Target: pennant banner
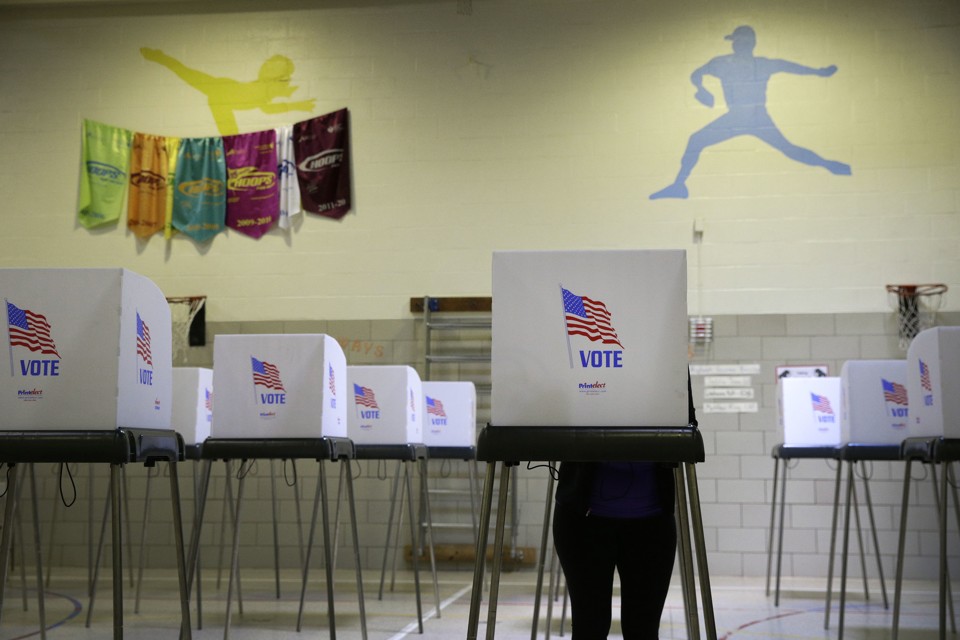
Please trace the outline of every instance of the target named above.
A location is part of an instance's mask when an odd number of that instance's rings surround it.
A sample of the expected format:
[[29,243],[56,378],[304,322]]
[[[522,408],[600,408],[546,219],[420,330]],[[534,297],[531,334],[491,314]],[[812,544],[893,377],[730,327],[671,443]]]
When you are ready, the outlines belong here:
[[302,213],[300,192],[295,160],[293,140],[293,126],[287,126],[276,129],[277,140],[280,210],[278,226],[283,229],[289,229],[293,218]]
[[127,187],[132,131],[84,119],[82,127],[82,163],[79,194],[78,213],[79,221],[86,229],[118,221],[122,212],[123,200]]
[[172,221],[173,228],[187,235],[198,242],[207,242],[224,229],[226,212],[226,187],[227,175],[223,141],[220,137],[186,138],[181,140],[174,184],[174,201]]
[[146,238],[163,230],[166,218],[167,202],[167,178],[169,169],[168,152],[165,137],[141,133],[134,133],[130,166],[130,185],[128,199],[128,227],[138,238]]
[[277,173],[276,131],[272,130],[223,137],[228,178],[227,191],[226,226],[258,239],[275,224],[279,217],[279,197]]
[[343,109],[288,126],[258,132],[220,137],[181,138],[136,132],[84,119],[82,127],[82,165],[77,213],[80,224],[90,228],[119,220],[123,207],[123,197],[127,194],[127,224],[131,232],[141,239],[162,231],[167,240],[179,231],[199,242],[208,242],[227,226],[254,238],[260,238],[275,225],[288,230],[296,216],[305,211],[340,220],[352,207],[351,161],[348,109]]
[[350,159],[348,109],[344,109],[294,124],[294,147],[303,208],[313,213],[336,219],[342,218],[351,208]]

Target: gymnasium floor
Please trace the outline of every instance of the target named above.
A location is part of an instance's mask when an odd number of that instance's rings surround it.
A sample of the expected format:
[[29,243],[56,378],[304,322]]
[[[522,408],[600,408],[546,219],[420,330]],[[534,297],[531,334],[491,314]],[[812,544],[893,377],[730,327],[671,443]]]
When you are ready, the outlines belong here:
[[[787,639],[792,640],[837,638],[836,593],[829,631],[824,629],[825,579],[784,579],[779,608],[765,593],[764,579],[713,577],[712,588],[719,640]],[[466,637],[472,575],[469,571],[440,571],[439,576],[441,615],[437,616],[430,572],[421,572],[424,620],[424,634],[418,633],[412,572],[399,573],[395,590],[377,599],[378,574],[364,575],[369,640],[402,640],[409,637],[436,640]],[[229,637],[238,640],[286,640],[330,637],[322,581],[312,581],[302,631],[295,631],[300,584],[294,571],[281,574],[281,597],[276,599],[274,572],[246,570],[242,573],[243,615],[238,613],[235,601]],[[47,637],[80,640],[112,637],[113,627],[109,574],[101,580],[90,628],[86,628],[85,571],[55,571],[46,598]],[[139,613],[134,613],[135,589],[125,585],[124,638],[143,640],[178,637],[179,609],[175,575],[153,570],[144,577]],[[536,575],[533,570],[502,574],[496,638],[521,640],[530,638]],[[849,594],[844,637],[853,640],[891,638],[893,586],[887,583],[890,609],[885,611],[878,584],[872,584],[868,602],[858,581],[859,593]],[[934,640],[937,636],[937,587],[935,583],[906,582],[899,639],[903,640]],[[11,640],[39,637],[36,594],[28,591],[28,611],[24,612],[20,574],[13,574],[5,592],[0,638]],[[203,576],[203,629],[197,630],[195,617],[193,639],[224,638],[225,578],[218,591],[215,575]],[[354,572],[337,571],[337,638],[361,639]],[[676,583],[671,591],[661,624],[661,640],[687,638],[681,593]],[[560,601],[556,601],[550,637],[560,637]],[[539,638],[546,638],[544,623],[547,602],[541,604]],[[486,637],[486,611],[484,607],[478,638]],[[617,609],[611,638],[618,638]],[[564,627],[564,636],[569,638],[569,626]],[[191,615],[196,616],[195,599]]]

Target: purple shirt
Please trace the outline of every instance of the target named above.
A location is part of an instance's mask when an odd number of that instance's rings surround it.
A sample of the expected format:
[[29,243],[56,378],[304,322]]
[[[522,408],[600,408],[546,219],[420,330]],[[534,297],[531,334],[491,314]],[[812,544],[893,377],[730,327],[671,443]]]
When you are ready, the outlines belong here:
[[640,518],[653,516],[662,513],[656,481],[656,470],[654,462],[606,462],[599,464],[589,501],[589,515],[613,518]]

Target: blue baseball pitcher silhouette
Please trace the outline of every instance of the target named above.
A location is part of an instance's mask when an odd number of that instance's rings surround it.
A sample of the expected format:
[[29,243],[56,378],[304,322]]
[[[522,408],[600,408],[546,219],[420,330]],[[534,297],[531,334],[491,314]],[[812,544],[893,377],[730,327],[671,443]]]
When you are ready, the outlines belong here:
[[711,75],[720,80],[728,111],[690,136],[678,174],[672,184],[650,195],[650,199],[673,198],[688,198],[688,190],[685,183],[705,148],[742,135],[751,135],[776,148],[789,158],[809,165],[822,167],[836,175],[851,175],[851,168],[848,164],[824,158],[812,151],[791,143],[780,131],[766,109],[767,86],[771,76],[778,72],[829,77],[838,71],[836,65],[814,68],[789,61],[754,56],[753,51],[756,45],[756,34],[752,27],[743,24],[724,38],[732,42],[733,53],[715,57],[691,74],[691,81],[696,88],[695,98],[707,107],[714,107],[714,97],[703,85],[703,75]]

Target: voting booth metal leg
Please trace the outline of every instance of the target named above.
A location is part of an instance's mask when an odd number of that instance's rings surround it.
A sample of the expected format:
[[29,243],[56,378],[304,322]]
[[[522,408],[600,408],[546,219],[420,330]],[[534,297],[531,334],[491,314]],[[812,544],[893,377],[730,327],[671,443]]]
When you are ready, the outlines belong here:
[[940,629],[945,630],[947,615],[947,606],[949,609],[952,633],[956,634],[956,628],[949,575],[949,571],[946,560],[946,524],[948,519],[947,512],[947,469],[950,464],[944,460],[942,473],[938,481],[937,472],[937,464],[931,465],[935,501],[937,505],[939,540],[939,611]]
[[0,620],[2,620],[2,615],[4,599],[3,595],[6,586],[12,540],[12,525],[15,508],[15,500],[17,484],[17,470],[15,465],[7,465],[7,488],[5,496],[4,523],[0,540]]
[[486,635],[487,640],[492,640],[495,636],[495,631],[499,586],[504,544],[504,527],[509,489],[509,481],[511,473],[510,464],[504,463],[501,470],[497,517],[497,525],[494,542],[492,571]]
[[686,471],[692,529],[697,557],[698,576],[700,584],[705,628],[708,640],[717,640],[716,625],[715,621],[705,542],[703,531],[703,525],[695,463],[684,463]]
[[490,461],[487,465],[481,501],[480,523],[477,532],[477,546],[475,556],[474,576],[471,594],[471,602],[468,623],[467,640],[476,640],[478,630],[481,598],[484,579],[486,550],[489,534],[494,477],[495,477],[496,462]]
[[699,620],[696,611],[696,597],[694,587],[695,582],[690,539],[689,518],[687,510],[687,499],[684,487],[685,483],[682,469],[678,466],[675,470],[676,513],[678,536],[678,553],[680,561],[680,573],[688,639],[700,638]]
[[912,459],[906,458],[905,465],[901,509],[900,527],[898,541],[898,548],[895,581],[894,606],[892,620],[892,640],[897,640],[898,638],[902,583],[906,528],[909,503],[909,493],[911,474]]
[[231,553],[231,560],[228,581],[224,630],[224,640],[228,640],[231,624],[231,620],[233,589],[235,582],[239,583],[239,577],[237,574],[237,569],[239,562],[240,509],[242,502],[242,497],[245,478],[246,474],[242,472],[244,464],[247,460],[241,461],[241,473],[238,482],[236,497],[236,504],[233,510],[234,520]]
[[[96,598],[96,586],[99,579],[99,572],[104,545],[108,514],[114,513],[114,501],[119,505],[120,499],[113,500],[116,489],[113,480],[113,465],[111,465],[111,471],[107,499],[104,504],[103,516],[101,520],[101,526],[99,540],[94,558],[92,579],[89,588],[89,601],[85,625],[86,629],[90,627]],[[119,535],[119,530],[114,534]]]
[[122,549],[121,539],[122,535],[121,510],[122,500],[121,493],[120,464],[110,464],[110,471],[112,508],[112,536],[113,576],[114,638],[123,638],[123,600]]
[[[546,558],[548,550],[548,542],[552,509],[554,486],[554,478],[552,472],[548,476],[548,481],[544,509],[544,517],[540,545],[540,556],[538,562],[538,568],[535,593],[531,634],[531,640],[535,640],[538,631],[540,607]],[[550,612],[548,612],[546,623],[547,628],[545,637],[549,637],[550,617]],[[548,592],[548,601],[552,596],[552,580]],[[549,467],[554,467],[555,463],[551,462]]]
[[[361,563],[353,481],[349,460],[345,459],[341,461],[339,474],[337,504],[336,509],[339,514],[342,487],[346,487],[353,547],[362,637],[365,640],[367,636],[367,629]],[[309,566],[315,534],[316,517],[318,508],[318,501],[323,501],[325,523],[328,522],[328,502],[326,484],[321,485],[318,477],[317,495],[314,501],[314,507],[305,552],[301,591],[296,630],[301,632],[309,574]],[[337,545],[336,541],[337,535],[333,535],[333,544],[328,542],[331,538],[328,524],[325,524],[325,547],[326,563],[329,568],[327,572],[329,618],[333,620],[333,587],[332,576],[336,566]],[[324,474],[323,463],[321,459],[319,474]],[[331,625],[331,635],[335,638],[335,628]],[[339,516],[333,529],[339,529]]]
[[[0,596],[0,614],[2,614],[3,600],[3,592],[5,588],[13,540],[12,533],[13,528],[12,523],[15,517],[19,522],[21,512],[19,496],[22,486],[17,477],[21,472],[15,465],[8,465],[5,509],[0,546]],[[31,498],[37,573],[38,611],[41,638],[46,638],[45,609],[43,586],[43,573],[36,483],[33,463],[24,466],[23,475],[29,477]],[[27,610],[27,592],[24,572],[24,610]],[[23,542],[23,533],[20,529],[21,549]],[[25,573],[25,554],[23,558],[22,568]],[[25,483],[28,478],[19,478]]]
[[38,500],[34,464],[30,463],[27,467],[29,475],[31,491],[32,514],[33,522],[37,585],[38,593],[38,613],[40,625],[40,632],[41,640],[45,640],[46,636],[45,607],[45,602],[43,590],[43,563],[38,508]]
[[[59,515],[59,508],[60,500],[54,499],[51,503],[50,525],[49,529],[50,531],[47,543],[47,558],[53,558],[55,533]],[[51,578],[52,568],[53,562],[48,562],[46,570],[45,585],[49,589]],[[59,463],[62,465],[67,463]]]
[[780,487],[780,505],[779,526],[777,552],[777,564],[774,606],[779,606],[782,569],[783,538],[786,503],[785,499],[786,495],[786,485],[788,462],[784,461],[781,478]]
[[775,519],[777,500],[778,475],[780,458],[774,455],[773,484],[771,498],[771,505],[767,557],[766,587],[765,592],[768,597],[770,594],[774,543],[775,523]]
[[[937,506],[938,516],[940,562],[939,569],[939,605],[938,609],[939,639],[946,640],[946,628],[947,606],[950,606],[952,632],[956,631],[946,558],[946,499],[948,463],[944,465],[944,469],[938,483],[935,463],[930,464]],[[894,605],[892,620],[892,640],[898,640],[902,593],[902,583],[905,543],[908,515],[912,459],[908,456],[905,461],[905,467],[896,571],[895,582]],[[957,510],[958,525],[960,525],[960,504],[955,502]]]
[[195,580],[197,592],[198,628],[202,628],[201,601],[200,595],[201,587],[199,564],[200,551],[199,546],[200,536],[205,509],[212,468],[212,460],[203,460],[200,475],[196,481],[195,504],[195,516],[191,532],[187,562],[187,574],[189,578],[187,586],[187,596],[189,600],[192,586]]
[[346,481],[348,496],[348,504],[350,513],[352,537],[356,578],[358,594],[359,612],[361,623],[362,640],[367,640],[367,630],[364,592],[363,587],[361,561],[360,547],[355,504],[355,498],[352,474],[350,472],[348,461],[343,461],[342,466],[341,474],[346,476]]
[[178,560],[178,578],[180,590],[181,618],[181,637],[190,640],[191,636],[191,629],[189,603],[189,584],[188,573],[185,560],[186,554],[182,523],[182,511],[179,497],[180,493],[178,472],[176,463],[172,461],[169,464],[170,486],[176,549]]
[[273,548],[275,575],[275,594],[278,601],[281,597],[280,578],[279,539],[278,523],[279,517],[279,505],[277,493],[276,480],[275,460],[271,459],[270,464],[271,503],[272,511],[272,528],[274,545]]
[[[441,608],[434,541],[434,536],[432,526],[432,515],[429,494],[427,458],[422,458],[415,463],[418,467],[420,476],[420,489],[421,505],[424,517],[420,520],[426,522],[427,549],[429,553],[435,598],[435,612],[438,619],[442,616]],[[419,548],[414,548],[414,553],[419,553],[419,549],[423,547],[422,532]],[[413,521],[413,511],[410,516]]]
[[[391,490],[391,495],[384,550],[379,586],[378,597],[378,601],[383,599],[385,582],[388,560],[390,556],[391,543],[398,496],[398,492],[401,492],[400,474],[402,466],[402,462],[398,461]],[[398,553],[399,541],[399,525],[398,523],[397,541],[394,547],[394,554]]]
[[418,529],[414,515],[416,512],[414,508],[413,497],[412,480],[409,471],[408,465],[405,461],[403,464],[403,473],[406,490],[406,494],[408,502],[409,522],[411,536],[412,554],[412,560],[415,588],[418,625],[419,633],[423,634],[423,621],[421,589],[419,575],[419,554],[417,553],[418,541]]
[[327,601],[328,611],[328,621],[331,639],[336,639],[336,633],[334,603],[334,588],[330,531],[328,496],[324,464],[323,459],[319,460],[318,479],[312,512],[310,528],[308,536],[306,554],[301,591],[301,600],[296,627],[298,632],[301,630],[305,596],[309,573],[308,569],[312,553],[313,542],[315,534],[318,511],[322,510],[321,516],[323,530]]
[[884,605],[884,609],[889,609],[889,604],[881,558],[875,517],[869,487],[868,476],[865,462],[861,460],[861,467],[863,471],[863,479],[864,497],[867,508],[878,571],[878,576],[880,583],[882,596]]
[[834,488],[834,496],[832,516],[830,550],[828,564],[828,572],[824,622],[824,629],[828,629],[829,625],[831,606],[835,556],[836,552],[836,539],[838,524],[840,498],[840,494],[842,483],[842,463],[838,463]]
[[139,615],[142,590],[142,584],[146,552],[146,533],[148,529],[149,522],[150,500],[152,473],[148,467],[145,481],[144,504],[143,512],[141,522],[141,529],[139,543],[139,547],[137,575],[135,596],[134,613]]

